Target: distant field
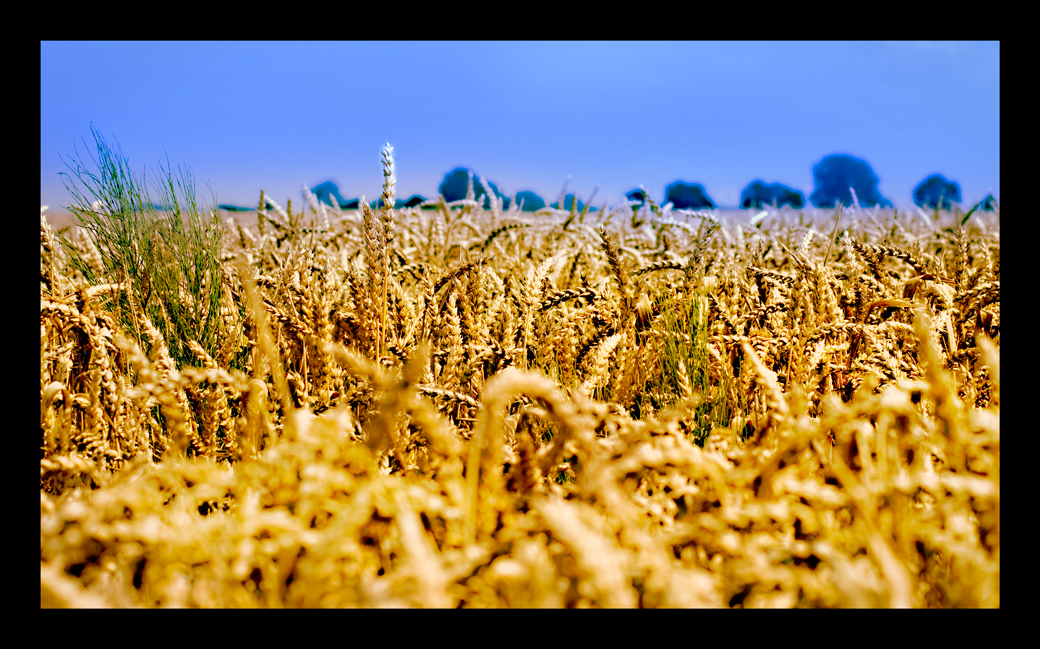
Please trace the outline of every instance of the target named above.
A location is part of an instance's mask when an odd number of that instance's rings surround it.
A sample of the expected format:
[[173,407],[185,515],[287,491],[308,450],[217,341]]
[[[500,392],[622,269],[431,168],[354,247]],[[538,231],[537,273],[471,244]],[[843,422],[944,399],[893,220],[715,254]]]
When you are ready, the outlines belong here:
[[70,213],[58,210],[53,210],[49,206],[45,213],[52,229],[56,231],[64,228],[69,227],[75,223],[74,216]]
[[[56,231],[71,226],[75,223],[75,216],[65,211],[49,206],[45,213],[52,228]],[[257,216],[255,211],[239,212],[231,212],[220,209],[219,213],[223,221],[229,217],[233,218],[244,224],[250,224],[255,225]]]

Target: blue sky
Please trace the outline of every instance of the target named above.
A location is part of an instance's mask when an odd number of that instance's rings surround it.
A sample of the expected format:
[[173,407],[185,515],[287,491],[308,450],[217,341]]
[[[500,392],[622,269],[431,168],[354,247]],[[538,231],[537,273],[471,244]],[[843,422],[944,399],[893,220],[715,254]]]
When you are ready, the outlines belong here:
[[211,202],[210,185],[220,203],[256,206],[261,188],[278,202],[301,201],[301,186],[334,180],[345,197],[377,198],[382,184],[380,150],[387,141],[395,147],[397,196],[434,195],[445,173],[462,165],[496,183],[505,194],[532,189],[552,203],[569,177],[568,190],[585,200],[599,184],[595,204],[621,202],[625,192],[642,185],[658,200],[674,180],[701,183],[718,205],[736,206],[741,190],[754,179],[787,184],[810,194],[813,165],[829,153],[848,153],[867,160],[880,178],[880,192],[897,206],[910,207],[912,188],[928,174],[941,173],[960,184],[966,204],[992,193],[999,199],[999,42],[647,42],[417,42],[42,42],[41,47],[41,203],[56,212],[71,201],[58,173],[67,170],[62,158],[96,156],[90,124],[119,146],[134,170],[154,179],[160,161],[190,166],[202,199]]

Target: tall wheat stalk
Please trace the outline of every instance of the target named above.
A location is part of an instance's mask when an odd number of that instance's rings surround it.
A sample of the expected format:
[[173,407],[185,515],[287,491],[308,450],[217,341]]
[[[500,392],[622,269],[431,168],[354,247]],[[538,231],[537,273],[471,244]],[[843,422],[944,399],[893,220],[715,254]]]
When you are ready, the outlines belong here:
[[382,348],[385,343],[386,331],[388,284],[390,278],[389,261],[389,253],[395,222],[396,214],[394,209],[395,203],[395,187],[396,179],[394,171],[393,148],[388,142],[382,150],[382,159],[384,179],[382,197],[382,218],[384,233],[383,237],[384,241],[382,259],[383,268],[382,273],[382,291],[380,329],[378,348],[378,354],[382,356]]

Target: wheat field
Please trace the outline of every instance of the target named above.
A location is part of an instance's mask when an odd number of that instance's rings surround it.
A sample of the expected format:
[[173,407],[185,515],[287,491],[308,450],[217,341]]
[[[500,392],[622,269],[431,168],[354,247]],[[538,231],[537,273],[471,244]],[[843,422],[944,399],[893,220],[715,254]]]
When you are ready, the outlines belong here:
[[647,204],[526,213],[467,200],[395,210],[392,148],[382,151],[384,209],[344,212],[317,203],[258,211],[256,224],[226,221],[188,201],[175,216],[109,204],[77,211],[84,228],[57,233],[41,211],[41,607],[999,607],[999,251],[999,212],[905,212],[876,208],[690,212]]

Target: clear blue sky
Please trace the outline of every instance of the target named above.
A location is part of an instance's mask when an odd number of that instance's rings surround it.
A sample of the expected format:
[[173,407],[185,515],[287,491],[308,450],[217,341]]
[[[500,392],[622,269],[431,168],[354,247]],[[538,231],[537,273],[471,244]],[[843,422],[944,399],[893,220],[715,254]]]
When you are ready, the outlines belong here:
[[880,192],[898,206],[910,206],[912,188],[927,175],[938,172],[960,183],[966,204],[992,193],[999,199],[999,42],[962,43],[582,42],[401,43],[329,42],[42,42],[41,47],[41,203],[56,211],[71,201],[57,173],[67,170],[61,157],[95,155],[91,123],[112,143],[118,142],[135,171],[158,172],[158,161],[191,166],[202,199],[210,201],[208,182],[220,203],[256,206],[261,188],[280,203],[301,201],[301,187],[332,179],[345,197],[377,198],[382,184],[380,150],[387,141],[395,147],[399,199],[417,193],[432,197],[446,172],[463,165],[497,184],[505,194],[532,189],[552,203],[570,176],[569,189],[585,200],[598,184],[596,201],[621,202],[625,192],[642,184],[659,200],[674,179],[702,183],[718,205],[736,206],[740,191],[753,179],[784,183],[810,194],[813,165],[826,154],[847,153],[867,160],[880,178]]

